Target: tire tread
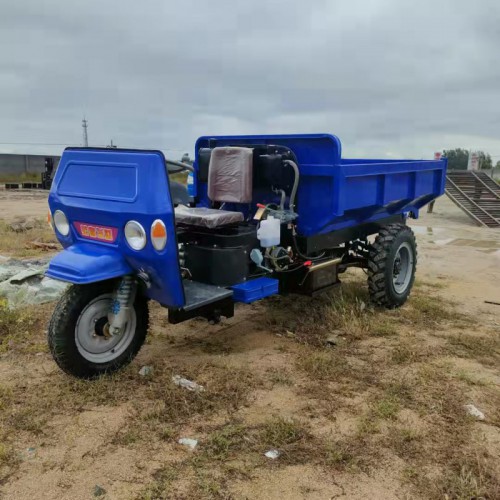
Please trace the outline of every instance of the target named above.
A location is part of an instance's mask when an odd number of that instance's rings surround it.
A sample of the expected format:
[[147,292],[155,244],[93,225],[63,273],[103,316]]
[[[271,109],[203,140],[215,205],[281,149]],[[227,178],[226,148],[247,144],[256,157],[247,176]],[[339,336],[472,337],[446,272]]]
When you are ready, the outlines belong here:
[[142,295],[138,293],[134,304],[137,316],[137,328],[133,339],[130,345],[124,353],[113,361],[100,365],[86,360],[78,353],[74,339],[74,331],[76,320],[84,306],[93,298],[100,294],[108,292],[113,289],[114,282],[103,282],[87,285],[73,285],[66,291],[57,304],[49,322],[47,335],[49,348],[53,358],[58,366],[66,373],[79,378],[90,379],[95,378],[102,374],[116,371],[129,363],[139,352],[145,340],[149,326],[149,315],[147,299]]
[[391,252],[391,248],[395,241],[401,234],[406,233],[413,241],[415,251],[414,258],[414,262],[415,268],[417,263],[417,247],[414,234],[410,227],[401,223],[388,225],[382,228],[370,248],[368,262],[368,286],[371,299],[376,305],[388,308],[394,308],[400,306],[407,298],[411,290],[412,283],[410,283],[409,290],[402,303],[396,303],[388,292],[386,279],[387,273],[387,259]]

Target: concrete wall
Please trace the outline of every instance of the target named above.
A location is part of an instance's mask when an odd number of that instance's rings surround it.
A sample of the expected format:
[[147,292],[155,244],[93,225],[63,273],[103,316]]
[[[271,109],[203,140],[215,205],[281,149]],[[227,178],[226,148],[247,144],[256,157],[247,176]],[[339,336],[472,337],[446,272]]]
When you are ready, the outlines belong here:
[[54,168],[58,165],[60,158],[59,156],[44,155],[30,155],[8,154],[0,154],[0,178],[5,177],[10,177],[14,178],[29,174],[39,174],[45,170],[45,157],[51,157],[54,159]]

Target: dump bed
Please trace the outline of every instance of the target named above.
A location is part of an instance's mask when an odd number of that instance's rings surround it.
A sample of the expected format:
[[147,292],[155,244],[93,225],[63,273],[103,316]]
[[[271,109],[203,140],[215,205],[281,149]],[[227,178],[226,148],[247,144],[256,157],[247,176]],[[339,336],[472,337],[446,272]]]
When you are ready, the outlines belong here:
[[[252,146],[256,144],[277,145],[288,147],[295,155],[299,164],[300,178],[297,201],[298,223],[298,233],[303,236],[311,236],[374,221],[390,216],[410,212],[417,218],[420,208],[444,193],[447,160],[389,160],[343,159],[341,155],[341,142],[337,137],[329,134],[310,134],[304,135],[229,136],[208,136],[198,139],[196,147],[197,161],[200,148],[231,145]],[[255,198],[256,203],[263,201]]]

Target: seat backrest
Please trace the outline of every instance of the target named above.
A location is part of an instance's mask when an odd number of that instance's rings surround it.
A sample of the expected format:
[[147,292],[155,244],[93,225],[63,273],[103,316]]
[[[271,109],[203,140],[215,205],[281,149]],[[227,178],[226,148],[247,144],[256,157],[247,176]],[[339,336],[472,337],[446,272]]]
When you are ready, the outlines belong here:
[[253,154],[252,148],[236,147],[217,147],[212,150],[210,159],[208,175],[208,197],[213,201],[233,203],[250,203],[252,199]]

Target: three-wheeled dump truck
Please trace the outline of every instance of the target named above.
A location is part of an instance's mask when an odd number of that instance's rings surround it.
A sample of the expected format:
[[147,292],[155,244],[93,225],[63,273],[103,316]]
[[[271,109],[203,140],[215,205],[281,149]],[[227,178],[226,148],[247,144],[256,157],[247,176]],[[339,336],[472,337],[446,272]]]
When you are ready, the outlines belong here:
[[[303,135],[207,136],[196,140],[194,165],[167,161],[160,151],[83,148],[67,148],[62,156],[49,196],[51,222],[64,250],[52,259],[46,275],[72,284],[55,309],[49,326],[48,341],[54,360],[68,374],[87,379],[118,369],[130,362],[144,343],[148,327],[148,300],[155,300],[168,309],[168,320],[175,324],[198,316],[214,322],[233,316],[235,302],[249,303],[274,294],[293,293],[315,295],[339,284],[339,275],[351,267],[366,268],[371,298],[376,305],[391,308],[401,306],[407,299],[413,285],[417,258],[415,238],[405,219],[418,216],[420,208],[445,192],[446,160],[430,161],[342,159],[340,139],[328,134]],[[168,173],[188,170],[188,187],[168,179]]]

